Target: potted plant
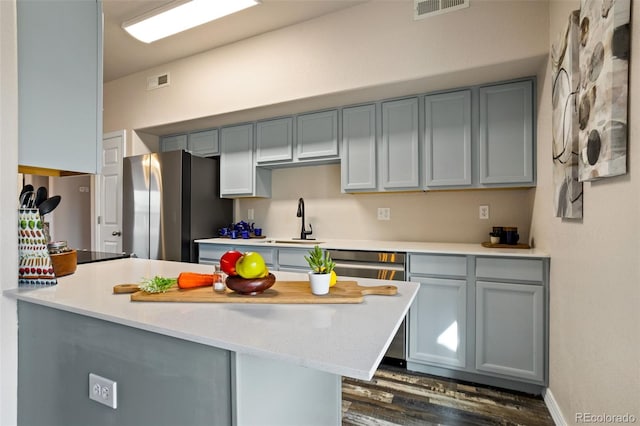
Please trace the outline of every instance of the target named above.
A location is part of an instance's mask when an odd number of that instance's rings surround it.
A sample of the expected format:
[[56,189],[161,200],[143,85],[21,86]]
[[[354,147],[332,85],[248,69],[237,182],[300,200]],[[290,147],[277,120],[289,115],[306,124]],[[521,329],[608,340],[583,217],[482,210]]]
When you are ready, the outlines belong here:
[[329,292],[331,273],[336,265],[331,258],[329,252],[323,251],[317,244],[313,249],[309,251],[309,255],[304,257],[311,269],[309,276],[310,284],[312,293],[316,295],[324,295]]

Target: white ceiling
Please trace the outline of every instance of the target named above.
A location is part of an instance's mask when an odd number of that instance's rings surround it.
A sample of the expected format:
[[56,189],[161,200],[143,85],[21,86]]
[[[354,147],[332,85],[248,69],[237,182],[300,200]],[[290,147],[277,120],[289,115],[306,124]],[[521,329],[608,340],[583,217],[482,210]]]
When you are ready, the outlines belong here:
[[262,4],[173,36],[148,44],[142,43],[130,36],[121,27],[121,23],[169,2],[169,0],[103,0],[104,24],[104,82],[110,81],[130,74],[244,39],[331,13],[363,2],[363,0],[262,0]]

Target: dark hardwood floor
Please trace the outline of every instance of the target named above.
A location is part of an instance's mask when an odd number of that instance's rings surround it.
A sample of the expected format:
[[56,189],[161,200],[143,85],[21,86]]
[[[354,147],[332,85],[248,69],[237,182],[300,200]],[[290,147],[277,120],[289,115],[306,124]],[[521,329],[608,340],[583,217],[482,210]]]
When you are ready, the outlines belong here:
[[442,378],[411,372],[400,368],[382,365],[370,382],[347,378],[343,378],[342,397],[343,425],[371,426],[402,425],[462,425],[466,426],[503,425],[552,426],[554,423],[541,397],[479,385],[454,381]]

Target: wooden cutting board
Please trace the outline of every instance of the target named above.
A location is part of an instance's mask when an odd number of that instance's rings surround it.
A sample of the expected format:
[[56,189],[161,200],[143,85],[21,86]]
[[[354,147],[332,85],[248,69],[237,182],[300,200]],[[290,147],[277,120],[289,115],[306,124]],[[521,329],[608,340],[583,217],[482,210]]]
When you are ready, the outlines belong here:
[[[139,290],[131,295],[131,301],[142,302],[180,302],[235,303],[288,304],[348,304],[361,303],[366,295],[397,295],[397,287],[389,285],[368,287],[360,286],[354,281],[339,281],[332,287],[327,295],[319,296],[311,294],[309,281],[277,281],[272,287],[257,295],[242,295],[226,288],[226,293],[218,293],[213,291],[212,287],[206,287],[184,290],[175,286],[164,293],[147,293]],[[122,294],[136,289],[137,285],[127,284],[121,284],[114,287],[114,294]]]

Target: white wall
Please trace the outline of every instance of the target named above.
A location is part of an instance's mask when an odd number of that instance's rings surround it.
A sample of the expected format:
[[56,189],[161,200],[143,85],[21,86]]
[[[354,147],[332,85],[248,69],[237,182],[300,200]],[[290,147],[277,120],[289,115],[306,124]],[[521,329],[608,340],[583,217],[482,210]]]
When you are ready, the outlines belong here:
[[[419,93],[536,74],[547,52],[546,33],[541,37],[540,28],[546,28],[548,20],[546,1],[474,1],[469,9],[413,22],[411,0],[370,2],[313,20],[246,40],[107,83],[104,88],[104,131],[146,129],[183,121],[194,121],[191,126],[219,125],[387,97]],[[236,203],[236,219],[245,218],[247,208],[255,208],[257,220],[271,236],[297,236],[298,220],[287,213],[295,208],[299,195],[309,200],[309,213],[320,237],[392,239],[481,242],[486,239],[492,225],[519,226],[522,241],[528,241],[532,190],[506,191],[364,195],[345,195],[340,193],[338,167],[325,167],[315,170],[303,168],[274,171],[272,200],[242,200]],[[145,91],[147,75],[166,71],[171,72],[171,87]],[[133,135],[128,153],[132,155],[152,150],[157,141],[137,138],[135,132],[127,132]],[[392,207],[392,221],[382,223],[375,219],[376,208],[385,206]],[[479,203],[491,205],[491,220],[480,222],[477,217]],[[317,191],[314,180],[330,181],[325,191]],[[337,211],[341,212],[339,224],[335,220]],[[453,218],[447,211],[457,212]]]
[[[17,284],[18,244],[16,231],[17,219],[18,176],[17,171],[18,156],[17,87],[17,48],[15,18],[16,9],[15,0],[1,0],[0,5],[0,144],[2,151],[0,158],[0,198],[4,201],[0,209],[0,283],[0,290],[15,288]],[[16,302],[0,295],[0,425],[14,425],[17,421],[17,401],[16,397],[17,381],[17,325]]]
[[[539,31],[547,26],[547,4],[539,1],[473,1],[469,9],[413,22],[411,0],[369,2],[312,20],[255,37],[109,82],[104,86],[104,131],[140,129],[212,116],[222,123],[251,118],[242,111],[266,114],[278,110],[278,105],[305,99],[303,109],[322,104],[327,95],[346,93],[345,102],[385,93],[389,96],[411,93],[521,76],[525,73],[535,74],[537,67],[530,67],[533,60],[539,60],[547,54],[546,34]],[[164,71],[171,72],[171,86],[153,91],[146,91],[146,77]],[[379,88],[397,84],[394,93],[384,92]],[[254,111],[266,105],[270,109]]]
[[[550,389],[568,424],[577,424],[576,413],[611,414],[633,414],[640,423],[640,220],[640,154],[637,143],[640,133],[640,122],[634,119],[640,112],[640,31],[633,27],[630,80],[628,175],[584,184],[584,220],[562,220],[554,217],[552,196],[551,125],[551,78],[550,63],[541,69],[539,78],[540,100],[538,127],[538,183],[534,205],[531,233],[538,246],[551,254],[551,272]],[[555,42],[560,32],[564,30],[570,10],[580,9],[580,2],[553,0],[550,7],[550,43]],[[640,22],[640,9],[634,6],[632,23]]]
[[[91,249],[91,211],[92,195],[90,191],[91,185],[91,177],[87,175],[56,177],[50,179],[51,184],[49,196],[60,195],[61,201],[58,207],[44,219],[51,222],[51,238],[55,241],[67,241],[69,247],[76,249]],[[81,192],[81,188],[86,189]]]
[[[306,222],[313,224],[314,238],[422,241],[458,242],[477,242],[488,241],[492,226],[518,226],[521,242],[528,242],[534,189],[393,193],[365,194],[344,194],[340,192],[340,165],[327,165],[300,168],[280,169],[272,171],[272,199],[242,199],[236,212],[236,220],[248,218],[248,209],[254,209],[256,226],[262,226],[266,235],[278,238],[300,237],[301,221],[296,217],[298,197],[305,198]],[[391,208],[391,221],[377,221],[377,210],[380,206]],[[490,205],[490,220],[479,220],[477,207],[482,204]]]

